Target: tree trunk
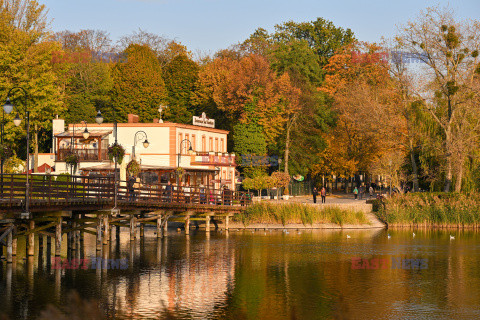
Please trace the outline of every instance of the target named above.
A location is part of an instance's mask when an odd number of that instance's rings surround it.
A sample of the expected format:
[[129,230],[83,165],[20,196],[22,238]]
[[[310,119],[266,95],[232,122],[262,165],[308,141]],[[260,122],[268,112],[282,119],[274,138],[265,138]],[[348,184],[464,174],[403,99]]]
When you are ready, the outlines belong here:
[[[34,126],[35,131],[34,134],[34,145],[35,143],[34,150],[34,165],[32,169],[32,172],[37,172],[39,164],[38,161],[38,155],[39,151],[38,146],[38,126],[36,123]],[[29,160],[30,162],[30,159]]]
[[446,159],[446,176],[444,186],[444,192],[450,192],[451,185],[452,181],[452,163],[451,142],[451,131],[450,126],[446,132],[446,150],[445,150],[447,154]]
[[413,191],[416,192],[419,190],[418,173],[418,166],[417,168],[415,157],[413,145],[413,141],[414,140],[410,139],[410,155],[412,168],[413,174]]
[[461,192],[462,182],[463,178],[464,166],[464,161],[460,161],[459,163],[458,172],[456,178],[455,188],[455,192]]
[[286,139],[285,150],[284,161],[284,165],[285,167],[284,172],[288,174],[289,173],[288,168],[289,157],[290,139],[291,125],[289,124],[287,124]]

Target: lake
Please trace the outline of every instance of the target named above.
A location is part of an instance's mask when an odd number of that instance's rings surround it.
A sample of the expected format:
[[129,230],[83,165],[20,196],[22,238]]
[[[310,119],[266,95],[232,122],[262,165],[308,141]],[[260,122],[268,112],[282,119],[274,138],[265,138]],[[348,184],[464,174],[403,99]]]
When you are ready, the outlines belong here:
[[170,229],[166,238],[156,239],[153,229],[146,229],[145,238],[131,243],[126,229],[117,240],[114,232],[111,244],[98,253],[95,249],[95,237],[87,233],[79,251],[69,251],[64,244],[61,259],[46,258],[47,247],[42,248],[42,255],[38,254],[38,238],[35,256],[25,260],[25,239],[18,240],[18,255],[14,264],[0,263],[0,319],[6,315],[8,319],[38,319],[41,315],[48,320],[61,319],[61,312],[71,312],[65,319],[99,318],[118,319],[426,319],[480,319],[480,234],[472,231],[413,230],[389,230],[361,230],[255,231],[233,230],[208,234],[201,230],[193,230],[189,237]]

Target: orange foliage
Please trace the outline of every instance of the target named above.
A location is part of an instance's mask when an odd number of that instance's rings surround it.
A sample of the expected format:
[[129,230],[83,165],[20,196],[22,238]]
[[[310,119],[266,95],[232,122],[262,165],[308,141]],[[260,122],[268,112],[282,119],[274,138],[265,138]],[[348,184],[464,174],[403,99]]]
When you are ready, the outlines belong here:
[[237,119],[242,122],[249,122],[252,114],[246,112],[246,105],[254,106],[256,120],[263,128],[267,143],[271,143],[281,132],[290,114],[298,109],[300,90],[294,87],[291,82],[288,73],[278,76],[272,71],[268,62],[264,57],[253,54],[238,58],[227,56],[215,59],[202,70],[199,75],[199,91],[196,98],[205,101],[212,99],[220,110],[225,111],[230,119]]
[[405,119],[401,116],[400,103],[400,95],[393,79],[389,73],[389,66],[378,51],[379,47],[375,45],[363,44],[356,44],[333,56],[325,68],[327,72],[324,84],[320,89],[334,98],[334,107],[338,114],[338,120],[336,128],[332,131],[327,139],[336,142],[329,145],[345,149],[341,152],[327,149],[328,154],[336,154],[338,161],[346,163],[347,172],[351,170],[351,164],[355,164],[356,170],[368,170],[370,164],[387,151],[399,147],[406,134]]

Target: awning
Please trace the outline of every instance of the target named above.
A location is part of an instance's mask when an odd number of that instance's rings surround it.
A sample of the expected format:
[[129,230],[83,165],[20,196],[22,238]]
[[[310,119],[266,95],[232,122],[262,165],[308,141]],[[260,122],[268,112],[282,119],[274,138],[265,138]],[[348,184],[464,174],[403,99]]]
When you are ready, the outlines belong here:
[[[99,165],[80,168],[80,170],[91,171],[113,171],[115,167],[113,162],[109,162],[107,163],[103,163]],[[145,165],[140,165],[141,172],[142,171],[175,171],[176,167],[165,166]],[[187,172],[214,172],[218,170],[212,169],[187,168],[183,168]],[[117,165],[117,169],[119,169],[121,165]]]
[[[54,136],[58,137],[74,137],[83,138],[83,135],[84,129],[77,129],[79,130],[75,130],[75,135],[73,135],[73,131],[65,131]],[[107,136],[113,132],[112,130],[89,130],[89,137],[103,137]]]

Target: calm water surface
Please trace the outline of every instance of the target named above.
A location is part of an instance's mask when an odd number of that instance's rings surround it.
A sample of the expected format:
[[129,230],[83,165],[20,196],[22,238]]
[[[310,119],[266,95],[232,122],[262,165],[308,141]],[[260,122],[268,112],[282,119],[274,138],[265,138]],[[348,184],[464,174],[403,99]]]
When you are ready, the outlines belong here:
[[[470,231],[437,231],[415,230],[416,237],[408,230],[389,230],[390,240],[385,230],[339,231],[258,231],[245,231],[213,232],[208,236],[201,230],[189,236],[171,231],[165,239],[156,240],[153,230],[147,230],[145,239],[130,243],[128,233],[121,233],[120,238],[100,252],[96,253],[94,236],[86,234],[84,244],[72,257],[85,258],[124,259],[120,265],[123,269],[92,269],[91,261],[86,269],[54,269],[50,259],[46,259],[46,249],[29,260],[24,258],[24,239],[18,240],[19,255],[13,265],[0,262],[0,320],[4,314],[10,319],[36,319],[47,310],[79,311],[92,305],[89,301],[98,303],[109,319],[376,319],[480,319],[480,234]],[[68,257],[67,247],[63,247],[63,259]],[[455,235],[455,240],[450,240],[450,234]],[[83,315],[86,320],[93,316]]]

